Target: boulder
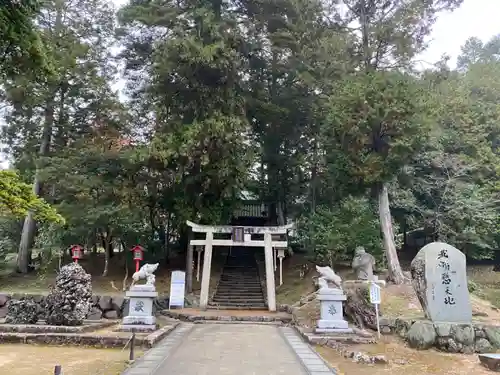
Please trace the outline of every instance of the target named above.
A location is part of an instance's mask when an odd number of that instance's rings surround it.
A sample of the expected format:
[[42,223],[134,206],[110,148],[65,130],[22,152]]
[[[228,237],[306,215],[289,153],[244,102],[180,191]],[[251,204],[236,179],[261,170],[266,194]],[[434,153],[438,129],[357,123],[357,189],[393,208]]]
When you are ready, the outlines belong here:
[[7,295],[1,294],[0,297],[0,307],[4,307],[8,302],[9,301],[9,297]]
[[7,316],[8,310],[8,306],[4,306],[0,308],[0,318],[5,318]]
[[110,310],[103,313],[104,317],[104,318],[109,319],[118,319],[118,312],[114,310]]
[[476,340],[474,351],[478,353],[488,353],[492,351],[493,349],[492,345],[490,343],[487,339],[483,338],[480,338]]
[[417,349],[428,349],[433,346],[436,340],[437,335],[434,327],[432,322],[420,321],[416,321],[411,327],[407,333],[406,338],[410,347]]
[[78,264],[72,263],[62,267],[56,279],[55,285],[51,290],[46,299],[46,323],[52,325],[65,325],[69,326],[82,325],[84,320],[88,315],[91,310],[92,304],[92,291],[91,276]]
[[463,345],[463,351],[466,352],[472,353],[474,349],[475,338],[474,329],[472,325],[452,325],[451,334],[455,341]]
[[484,332],[486,337],[491,344],[494,348],[499,349],[500,347],[500,327],[490,326],[485,326],[483,329]]
[[124,303],[124,298],[122,297],[113,297],[111,302],[112,310],[114,310],[116,311],[121,315]]
[[14,300],[9,302],[8,307],[7,316],[6,314],[5,322],[9,324],[36,324],[38,320],[38,304],[31,298],[23,298],[23,299],[15,301]]
[[102,319],[103,314],[101,310],[99,308],[95,307],[94,306],[87,317],[88,320],[98,320]]

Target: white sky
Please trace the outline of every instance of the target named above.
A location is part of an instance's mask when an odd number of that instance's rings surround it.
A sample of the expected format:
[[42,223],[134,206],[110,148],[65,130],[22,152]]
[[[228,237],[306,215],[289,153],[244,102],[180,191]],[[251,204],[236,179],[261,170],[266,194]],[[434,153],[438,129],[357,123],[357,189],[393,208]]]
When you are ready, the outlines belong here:
[[497,17],[500,13],[500,0],[465,0],[461,7],[453,12],[440,15],[434,27],[429,48],[422,56],[422,59],[431,63],[438,61],[442,54],[448,54],[452,58],[450,63],[454,66],[456,58],[460,52],[460,48],[469,37],[475,36],[486,42],[493,36],[500,33],[500,24]]
[[[468,38],[474,36],[479,38],[485,42],[495,35],[500,33],[500,24],[497,17],[500,13],[500,0],[465,0],[461,7],[452,13],[441,14],[438,19],[434,27],[429,48],[426,52],[422,54],[421,60],[431,64],[437,62],[444,53],[451,57],[450,65],[454,66],[461,47]],[[124,5],[129,0],[111,0],[118,6]],[[8,163],[2,160],[2,155],[0,155],[0,168],[6,168]],[[116,86],[123,87],[123,82],[119,82]]]

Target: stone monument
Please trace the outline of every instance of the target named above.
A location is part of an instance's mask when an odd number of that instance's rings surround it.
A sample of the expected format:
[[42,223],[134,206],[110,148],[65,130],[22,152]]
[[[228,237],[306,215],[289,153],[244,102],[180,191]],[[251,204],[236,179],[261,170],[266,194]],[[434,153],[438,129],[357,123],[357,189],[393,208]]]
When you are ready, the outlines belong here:
[[374,278],[373,269],[375,265],[375,258],[370,254],[365,251],[364,247],[359,246],[355,250],[355,254],[352,263],[352,267],[356,274],[358,280],[367,280],[371,281],[375,279]]
[[62,267],[57,275],[55,285],[51,290],[45,301],[46,317],[46,323],[50,325],[64,325],[71,326],[82,325],[92,308],[92,289],[91,276],[78,263],[72,263]]
[[[133,282],[126,296],[130,301],[128,315],[123,318],[120,330],[131,331],[131,330],[144,331],[152,331],[156,330],[156,318],[153,313],[153,302],[158,296],[155,287],[155,277],[153,273],[157,270],[159,263],[154,264],[145,264],[132,276]],[[139,285],[134,284],[141,279],[146,279],[146,283]]]
[[461,251],[450,245],[440,242],[433,242],[423,247],[417,254],[411,263],[411,269],[412,283],[427,319],[437,322],[470,323],[472,319],[472,311],[468,288],[466,272],[466,257]]
[[318,280],[319,289],[317,297],[320,302],[320,319],[317,323],[316,333],[350,333],[352,332],[343,316],[343,303],[346,299],[341,287],[341,278],[329,267],[324,267],[316,266],[316,270],[321,274]]

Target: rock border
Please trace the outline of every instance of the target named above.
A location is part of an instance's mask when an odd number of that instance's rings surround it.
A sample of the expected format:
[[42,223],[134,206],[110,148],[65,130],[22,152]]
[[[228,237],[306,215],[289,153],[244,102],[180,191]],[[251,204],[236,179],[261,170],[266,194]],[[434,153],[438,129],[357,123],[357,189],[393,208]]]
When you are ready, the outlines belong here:
[[373,356],[363,352],[352,350],[348,345],[367,344],[377,342],[370,333],[364,332],[358,329],[354,329],[354,334],[340,334],[336,335],[332,334],[326,335],[318,335],[308,331],[304,328],[299,326],[294,326],[295,329],[302,338],[311,345],[318,345],[327,347],[333,349],[346,358],[352,359],[355,363],[372,364],[387,364],[389,362],[384,355],[373,355]]
[[40,324],[18,324],[0,323],[0,333],[79,333],[90,332],[117,324],[117,321],[106,320],[104,321],[87,321],[81,326],[56,326],[52,325]]
[[[0,333],[0,344],[36,344],[60,346],[60,345],[83,346],[97,348],[122,348],[129,343],[130,337],[121,337],[109,335],[95,334],[55,333],[5,333]],[[151,348],[159,341],[169,334],[179,324],[175,321],[172,325],[165,326],[154,332],[146,336],[136,336],[136,346],[140,346],[146,348]]]
[[412,348],[425,350],[433,347],[444,352],[469,354],[478,353],[488,353],[500,349],[500,326],[478,322],[473,322],[469,324],[438,322],[433,322],[422,319],[393,318],[384,317],[379,320],[382,334],[395,334],[405,339]]

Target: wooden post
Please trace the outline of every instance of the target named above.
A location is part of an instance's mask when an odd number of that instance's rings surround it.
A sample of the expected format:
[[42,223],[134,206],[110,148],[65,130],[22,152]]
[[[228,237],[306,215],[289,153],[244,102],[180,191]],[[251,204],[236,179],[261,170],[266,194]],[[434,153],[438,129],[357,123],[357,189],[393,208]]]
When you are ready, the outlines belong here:
[[135,356],[134,352],[135,344],[135,340],[136,334],[134,330],[132,333],[132,337],[130,343],[129,361],[134,361]]
[[265,259],[266,281],[267,297],[268,307],[269,311],[274,312],[276,311],[275,281],[274,275],[273,264],[273,255],[272,238],[271,233],[267,232],[264,234],[265,254]]
[[276,248],[273,247],[273,263],[274,271],[278,270],[277,269],[277,260],[276,262],[277,258],[276,257],[277,253]]
[[200,309],[206,309],[208,305],[209,290],[211,267],[212,253],[213,232],[210,231],[206,233],[203,268],[200,298]]
[[186,259],[186,290],[187,294],[192,292],[193,278],[193,246],[191,245],[191,241],[193,238],[193,233],[191,229],[192,228],[189,229],[188,240]]
[[63,375],[62,370],[62,366],[60,365],[56,365],[54,369],[54,375]]
[[197,270],[196,277],[198,283],[200,280],[200,275],[201,257],[202,247],[198,247],[196,248],[197,254]]
[[279,269],[279,273],[280,287],[283,284],[282,279],[282,265],[283,257],[279,257],[279,264],[280,262]]

